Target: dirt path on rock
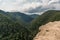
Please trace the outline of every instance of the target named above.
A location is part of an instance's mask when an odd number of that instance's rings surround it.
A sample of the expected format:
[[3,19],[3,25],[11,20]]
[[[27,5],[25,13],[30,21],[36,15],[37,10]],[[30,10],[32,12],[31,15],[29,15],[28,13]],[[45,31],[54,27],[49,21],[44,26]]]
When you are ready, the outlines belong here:
[[54,22],[50,22],[45,25],[42,25],[39,29],[40,33],[39,31],[38,33],[34,39],[32,40],[60,40],[60,21],[56,21]]

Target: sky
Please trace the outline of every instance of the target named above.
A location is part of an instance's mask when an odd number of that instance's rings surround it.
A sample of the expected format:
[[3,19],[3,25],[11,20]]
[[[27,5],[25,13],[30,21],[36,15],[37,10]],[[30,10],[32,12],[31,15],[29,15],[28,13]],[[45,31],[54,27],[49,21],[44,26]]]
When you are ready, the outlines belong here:
[[60,10],[60,0],[0,0],[0,9],[6,11],[16,11],[28,13],[34,13],[38,14],[44,12],[46,10]]

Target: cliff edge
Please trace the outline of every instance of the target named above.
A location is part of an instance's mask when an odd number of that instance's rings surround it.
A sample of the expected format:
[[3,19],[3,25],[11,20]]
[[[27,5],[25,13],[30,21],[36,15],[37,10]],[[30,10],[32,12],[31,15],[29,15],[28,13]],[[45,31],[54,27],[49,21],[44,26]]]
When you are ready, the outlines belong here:
[[60,21],[56,21],[54,22],[50,22],[44,25],[40,26],[39,31],[35,38],[32,40],[60,40]]

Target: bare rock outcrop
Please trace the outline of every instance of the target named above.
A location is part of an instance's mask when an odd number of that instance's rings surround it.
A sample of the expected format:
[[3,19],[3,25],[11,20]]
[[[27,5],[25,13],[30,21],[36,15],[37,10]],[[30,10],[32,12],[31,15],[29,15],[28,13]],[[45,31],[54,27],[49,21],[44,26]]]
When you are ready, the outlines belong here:
[[54,22],[50,22],[44,25],[40,26],[39,31],[35,38],[32,40],[60,40],[60,21],[56,21]]

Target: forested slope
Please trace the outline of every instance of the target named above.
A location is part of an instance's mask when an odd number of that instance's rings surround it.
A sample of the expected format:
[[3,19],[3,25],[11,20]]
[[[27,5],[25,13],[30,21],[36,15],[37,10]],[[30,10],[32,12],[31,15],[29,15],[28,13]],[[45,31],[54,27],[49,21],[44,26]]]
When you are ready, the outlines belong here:
[[59,21],[60,19],[60,11],[58,10],[51,10],[47,11],[41,15],[31,22],[30,28],[32,32],[33,35],[36,35],[37,31],[38,33],[39,26],[43,25],[49,22],[55,21]]

